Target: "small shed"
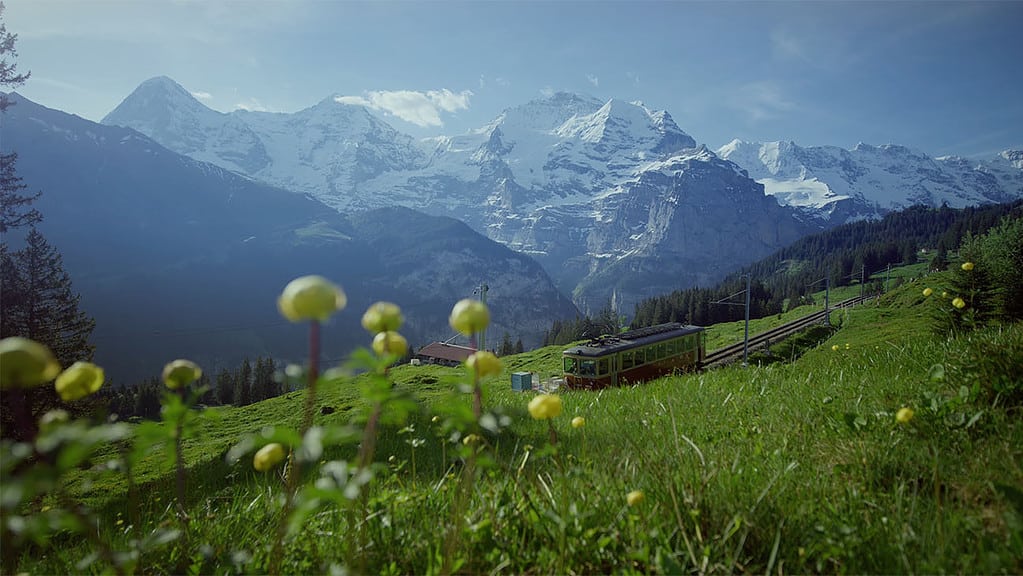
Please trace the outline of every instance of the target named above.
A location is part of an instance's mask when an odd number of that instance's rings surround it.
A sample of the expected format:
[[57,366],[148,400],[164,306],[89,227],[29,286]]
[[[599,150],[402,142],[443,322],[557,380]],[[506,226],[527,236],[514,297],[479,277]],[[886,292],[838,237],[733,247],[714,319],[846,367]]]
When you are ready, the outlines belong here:
[[424,363],[428,363],[449,366],[457,366],[464,362],[469,356],[476,352],[476,349],[442,342],[433,342],[421,348],[417,353],[415,357]]

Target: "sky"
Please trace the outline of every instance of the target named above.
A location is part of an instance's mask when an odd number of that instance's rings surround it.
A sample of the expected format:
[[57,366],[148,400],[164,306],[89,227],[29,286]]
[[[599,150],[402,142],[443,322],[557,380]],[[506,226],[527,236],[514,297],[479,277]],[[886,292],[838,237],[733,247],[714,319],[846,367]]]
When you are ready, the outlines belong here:
[[977,2],[694,2],[480,1],[366,2],[323,0],[4,0],[7,30],[18,35],[18,71],[31,71],[31,79],[17,91],[35,102],[98,122],[146,78],[171,76],[207,106],[225,113],[240,108],[292,113],[330,97],[372,107],[397,129],[418,137],[458,134],[487,124],[506,109],[560,90],[642,103],[651,109],[668,111],[682,129],[713,150],[735,138],[750,141],[792,140],[801,146],[899,143],[932,155],[985,156],[1023,145],[1023,1]]

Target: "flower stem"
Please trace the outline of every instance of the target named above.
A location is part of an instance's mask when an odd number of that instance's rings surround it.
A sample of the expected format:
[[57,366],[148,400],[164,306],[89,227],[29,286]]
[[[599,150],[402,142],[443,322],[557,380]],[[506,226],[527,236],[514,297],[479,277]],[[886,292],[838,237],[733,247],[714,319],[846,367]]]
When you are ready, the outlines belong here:
[[[280,568],[283,557],[283,543],[286,536],[289,518],[294,508],[295,498],[298,488],[299,477],[301,473],[300,465],[294,448],[289,455],[285,481],[285,500],[279,520],[269,563],[268,573],[274,575],[281,573]],[[307,376],[307,385],[300,436],[303,439],[312,425],[316,400],[316,383],[318,378],[320,350],[320,323],[314,319],[310,324],[309,343],[309,368]]]

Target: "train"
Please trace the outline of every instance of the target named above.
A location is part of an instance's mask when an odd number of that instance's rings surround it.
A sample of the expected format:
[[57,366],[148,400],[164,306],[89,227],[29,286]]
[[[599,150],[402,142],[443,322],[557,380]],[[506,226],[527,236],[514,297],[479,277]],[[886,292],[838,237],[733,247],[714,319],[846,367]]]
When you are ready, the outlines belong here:
[[701,367],[706,357],[706,333],[703,327],[673,322],[631,330],[615,335],[607,335],[592,339],[584,344],[571,347],[563,351],[564,384],[566,388],[592,390],[641,382],[672,373],[696,370]]

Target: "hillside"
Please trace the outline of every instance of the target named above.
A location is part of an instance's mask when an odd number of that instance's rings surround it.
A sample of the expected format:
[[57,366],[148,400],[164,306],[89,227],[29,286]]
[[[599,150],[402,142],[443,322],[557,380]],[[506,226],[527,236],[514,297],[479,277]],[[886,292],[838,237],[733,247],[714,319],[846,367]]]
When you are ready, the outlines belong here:
[[[470,481],[459,463],[470,457],[451,419],[468,400],[453,384],[465,378],[460,369],[404,366],[391,370],[397,394],[417,397],[420,407],[381,429],[368,499],[319,501],[319,515],[305,516],[284,556],[285,571],[322,572],[348,564],[370,572],[425,572],[447,567],[437,549],[463,571],[564,572],[654,571],[755,572],[1019,572],[1023,514],[1018,497],[1023,425],[1017,416],[1020,396],[991,396],[988,382],[1023,371],[1023,324],[994,327],[963,338],[933,337],[927,319],[939,301],[921,296],[922,287],[940,287],[948,277],[936,275],[897,288],[877,303],[834,315],[841,327],[829,340],[791,363],[663,378],[645,385],[599,392],[562,392],[564,411],[551,422],[558,433],[557,450],[549,448],[547,423],[531,420],[524,409],[532,395],[509,390],[510,371],[556,372],[561,348],[550,347],[506,359],[503,373],[484,381],[485,403],[495,414],[496,432],[481,432],[486,466]],[[225,450],[249,433],[298,424],[303,393],[297,392],[240,409],[224,409],[216,419],[201,418],[186,448],[191,542],[204,550],[192,560],[195,570],[266,572],[271,535],[260,527],[275,524],[279,509],[268,496],[284,490],[280,476],[252,473],[248,455],[232,465],[223,461]],[[173,525],[173,476],[158,457],[135,469],[147,497],[135,525],[124,485],[105,480],[77,493],[101,507],[103,534],[118,550],[129,546],[124,534],[149,534],[163,523]],[[360,395],[368,380],[334,380],[320,389],[316,421],[329,428],[353,422],[357,433],[370,405]],[[23,559],[22,570],[66,572],[88,552],[70,542],[49,554]],[[338,472],[334,461],[353,461],[355,445],[347,443],[318,457],[321,484]],[[180,541],[143,557],[139,568],[147,571],[172,570]],[[899,424],[895,413],[911,407],[916,415]],[[583,428],[568,425],[575,415],[586,418]]]
[[[742,318],[743,307],[711,304],[734,297],[745,289],[745,273],[752,276],[750,318],[759,318],[779,313],[806,301],[822,302],[824,298],[811,296],[829,284],[832,290],[846,285],[872,292],[881,291],[890,267],[926,262],[933,268],[944,269],[950,253],[956,250],[967,235],[982,235],[1005,218],[1023,219],[1023,201],[1012,203],[959,209],[918,206],[891,214],[878,221],[864,221],[843,225],[805,237],[759,261],[730,275],[715,286],[677,291],[644,300],[635,306],[631,322],[633,327],[651,325],[669,321],[682,321],[700,325],[707,325]],[[927,266],[923,266],[916,275],[927,272]]]

